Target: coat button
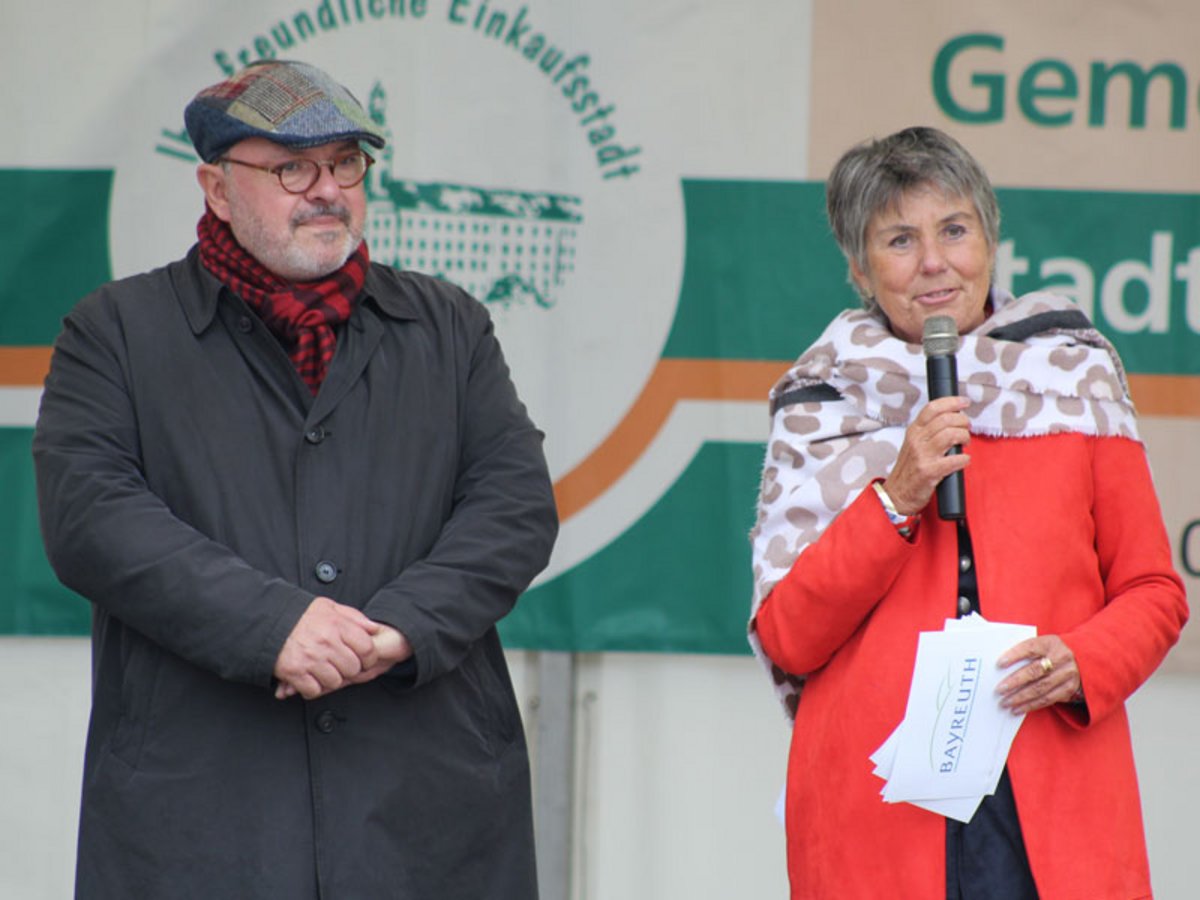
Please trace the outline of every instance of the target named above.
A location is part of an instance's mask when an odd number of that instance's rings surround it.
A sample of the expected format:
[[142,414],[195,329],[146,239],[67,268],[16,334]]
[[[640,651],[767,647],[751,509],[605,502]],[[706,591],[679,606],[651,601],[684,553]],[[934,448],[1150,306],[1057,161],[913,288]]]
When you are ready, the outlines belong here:
[[320,443],[329,435],[323,426],[319,425],[305,432],[305,440],[309,443],[315,445]]
[[338,576],[339,572],[337,566],[333,563],[326,560],[322,560],[315,565],[314,573],[318,580],[325,584],[332,583]]
[[324,710],[315,718],[315,725],[318,731],[324,734],[329,734],[333,732],[335,728],[335,714],[330,710]]
[[964,616],[968,614],[972,611],[972,607],[970,599],[965,596],[960,596],[958,599],[958,609],[960,616]]
[[238,319],[237,326],[238,330],[244,334],[250,333],[253,329],[253,322],[249,316],[243,315]]
[[971,569],[972,565],[972,560],[970,556],[966,555],[960,557],[959,563],[960,571],[965,573]]

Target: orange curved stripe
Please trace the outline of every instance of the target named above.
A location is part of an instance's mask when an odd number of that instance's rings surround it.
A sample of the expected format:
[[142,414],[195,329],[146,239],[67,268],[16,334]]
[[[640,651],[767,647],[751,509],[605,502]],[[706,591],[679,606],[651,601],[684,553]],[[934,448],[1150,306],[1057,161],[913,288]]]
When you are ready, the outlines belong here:
[[11,346],[0,348],[0,385],[28,387],[40,387],[49,371],[51,346]]
[[1139,415],[1144,416],[1185,417],[1200,417],[1200,376],[1129,374],[1130,391]]
[[624,418],[609,435],[587,458],[557,481],[554,487],[560,520],[565,521],[605,493],[639,458],[665,423],[676,403],[683,399],[762,401],[764,408],[763,430],[764,440],[769,426],[766,403],[766,393],[790,363],[774,361],[744,361],[693,359],[662,359]]
[[[645,451],[668,418],[675,405],[682,400],[761,401],[764,405],[764,439],[766,432],[766,394],[777,378],[791,365],[791,361],[685,359],[662,359],[622,421],[586,459],[559,479],[554,486],[560,519],[565,521],[604,494],[621,478]],[[1147,416],[1200,418],[1200,376],[1135,374],[1129,376],[1131,391],[1140,415]],[[49,368],[51,350],[49,346],[0,347],[0,386],[41,387]]]

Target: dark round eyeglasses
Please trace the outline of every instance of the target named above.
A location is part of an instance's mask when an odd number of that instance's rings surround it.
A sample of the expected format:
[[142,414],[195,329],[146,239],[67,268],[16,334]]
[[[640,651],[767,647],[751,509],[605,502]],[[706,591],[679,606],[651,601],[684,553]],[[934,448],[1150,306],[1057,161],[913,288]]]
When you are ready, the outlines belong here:
[[273,166],[262,166],[229,157],[221,157],[218,162],[235,164],[271,174],[277,177],[282,188],[291,194],[303,194],[316,184],[320,177],[322,167],[328,168],[338,186],[342,188],[352,188],[363,181],[369,168],[376,161],[362,150],[353,150],[331,160],[319,161],[301,157]]

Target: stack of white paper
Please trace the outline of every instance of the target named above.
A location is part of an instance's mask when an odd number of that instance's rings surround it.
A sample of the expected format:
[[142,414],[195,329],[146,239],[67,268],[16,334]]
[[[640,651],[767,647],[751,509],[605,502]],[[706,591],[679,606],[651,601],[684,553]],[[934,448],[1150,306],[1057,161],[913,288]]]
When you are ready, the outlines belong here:
[[907,802],[965,823],[970,820],[983,798],[995,790],[1012,743],[1024,718],[1001,707],[995,689],[1007,672],[997,667],[997,658],[1015,644],[1037,634],[1034,626],[988,622],[976,613],[961,619],[948,619],[942,632],[921,632],[904,720],[870,759],[877,765],[873,773],[887,781],[881,793],[886,802]]

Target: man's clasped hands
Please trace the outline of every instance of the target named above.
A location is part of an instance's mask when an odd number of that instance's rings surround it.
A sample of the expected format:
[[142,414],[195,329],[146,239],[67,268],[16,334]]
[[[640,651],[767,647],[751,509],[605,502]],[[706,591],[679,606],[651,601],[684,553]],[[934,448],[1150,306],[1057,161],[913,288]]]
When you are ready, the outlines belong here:
[[282,647],[273,670],[277,684],[275,697],[285,699],[298,694],[309,701],[349,685],[369,682],[411,656],[413,651],[406,637],[395,628],[370,619],[361,610],[338,603],[329,597],[317,596],[298,621]]

